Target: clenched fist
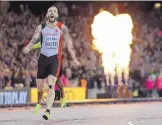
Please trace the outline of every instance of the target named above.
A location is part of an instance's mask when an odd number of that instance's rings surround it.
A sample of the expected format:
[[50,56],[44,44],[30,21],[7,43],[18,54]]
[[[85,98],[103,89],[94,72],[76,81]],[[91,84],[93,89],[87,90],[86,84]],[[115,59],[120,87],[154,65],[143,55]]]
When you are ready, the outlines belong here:
[[30,46],[27,46],[23,48],[23,52],[24,54],[28,54],[29,53],[31,49]]
[[73,61],[73,66],[78,67],[81,65],[80,62],[75,59]]

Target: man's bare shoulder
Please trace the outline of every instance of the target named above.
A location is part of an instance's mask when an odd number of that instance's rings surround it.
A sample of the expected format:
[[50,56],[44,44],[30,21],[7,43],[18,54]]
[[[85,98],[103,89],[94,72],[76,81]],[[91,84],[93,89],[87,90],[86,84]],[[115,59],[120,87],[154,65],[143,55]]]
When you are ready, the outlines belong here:
[[63,33],[69,33],[69,31],[66,25],[62,24],[61,29]]
[[36,28],[34,33],[41,33],[42,29],[42,24],[39,24]]
[[42,25],[47,24],[45,22],[40,24],[37,26],[37,28],[42,29]]

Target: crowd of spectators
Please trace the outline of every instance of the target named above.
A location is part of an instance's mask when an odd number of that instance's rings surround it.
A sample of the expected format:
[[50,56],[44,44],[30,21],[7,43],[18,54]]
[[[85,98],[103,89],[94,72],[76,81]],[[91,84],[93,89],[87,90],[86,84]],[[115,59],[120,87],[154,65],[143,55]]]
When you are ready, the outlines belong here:
[[[28,44],[30,40],[37,25],[38,25],[44,21],[45,13],[40,16],[36,16],[31,13],[27,6],[25,8],[22,4],[20,7],[21,11],[20,13],[16,13],[12,11],[8,12],[7,14],[1,15],[0,22],[1,25],[0,30],[0,89],[7,85],[9,86],[8,82],[10,82],[12,87],[36,87],[36,79],[37,61],[39,50],[33,50],[27,55],[22,54],[22,48],[27,44]],[[72,62],[70,57],[65,48],[63,50],[63,69],[65,74],[67,78],[74,81],[72,85],[74,86],[78,86],[78,80],[82,77],[89,76],[89,70],[93,70],[97,64],[97,54],[95,51],[91,51],[91,39],[89,36],[89,32],[86,27],[90,24],[90,20],[85,17],[83,18],[79,16],[75,16],[76,14],[76,9],[77,9],[75,5],[71,6],[74,12],[72,16],[68,15],[68,11],[66,6],[62,3],[56,4],[60,11],[60,16],[59,20],[69,27],[69,31],[73,39],[76,52],[77,59],[81,62],[82,66],[78,69],[73,68]]]
[[[161,57],[162,52],[161,43],[162,38],[161,29],[161,25],[160,23],[162,18],[161,17],[161,13],[160,9],[156,8],[154,8],[151,12],[147,12],[143,13],[136,11],[138,14],[131,13],[131,15],[134,15],[133,19],[134,25],[133,36],[132,53],[131,61],[130,66],[131,75],[133,80],[135,80],[131,83],[135,84],[132,86],[137,86],[133,88],[146,88],[146,90],[150,90],[146,84],[147,84],[147,82],[151,80],[152,81],[151,85],[152,83],[151,91],[153,92],[154,89],[156,89],[157,79],[159,77],[162,66],[161,64],[162,60],[162,55]],[[155,90],[154,93],[155,95]]]
[[[17,87],[36,87],[36,81],[37,59],[39,52],[38,50],[33,50],[27,55],[25,55],[21,52],[24,45],[28,44],[37,25],[44,21],[45,13],[39,16],[34,15],[26,6],[21,5],[20,7],[21,13],[16,13],[11,11],[6,14],[0,15],[0,80],[0,88],[7,86],[8,88]],[[55,6],[59,9],[60,16],[59,20],[68,26],[69,30],[74,42],[74,46],[76,51],[76,58],[80,61],[82,65],[79,69],[75,69],[72,64],[71,59],[65,48],[63,50],[63,70],[66,77],[73,83],[72,86],[78,86],[80,82],[77,82],[81,79],[86,79],[88,83],[88,87],[93,88],[94,81],[100,84],[96,87],[101,88],[101,82],[105,82],[105,79],[102,67],[101,66],[101,57],[99,53],[91,49],[92,45],[91,41],[92,41],[90,28],[93,19],[92,15],[96,13],[99,7],[94,6],[91,4],[86,8],[83,6],[73,4],[70,9],[63,3],[58,2]],[[160,11],[156,9],[149,12],[140,13],[140,10],[135,13],[132,11],[126,10],[132,17],[134,25],[133,34],[133,39],[131,61],[130,66],[131,78],[130,83],[135,84],[140,84],[144,85],[144,82],[150,74],[155,83],[155,80],[158,75],[162,60],[161,56],[162,51],[161,44],[162,36],[162,32],[159,27],[159,22],[162,20]],[[124,4],[126,8],[127,4]]]

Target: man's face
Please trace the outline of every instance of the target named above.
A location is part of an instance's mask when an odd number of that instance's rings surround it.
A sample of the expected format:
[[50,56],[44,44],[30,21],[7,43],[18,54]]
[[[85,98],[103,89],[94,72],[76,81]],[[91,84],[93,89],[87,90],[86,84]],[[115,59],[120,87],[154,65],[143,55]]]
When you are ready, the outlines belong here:
[[50,7],[48,10],[47,15],[50,22],[55,22],[58,15],[58,11],[56,7]]

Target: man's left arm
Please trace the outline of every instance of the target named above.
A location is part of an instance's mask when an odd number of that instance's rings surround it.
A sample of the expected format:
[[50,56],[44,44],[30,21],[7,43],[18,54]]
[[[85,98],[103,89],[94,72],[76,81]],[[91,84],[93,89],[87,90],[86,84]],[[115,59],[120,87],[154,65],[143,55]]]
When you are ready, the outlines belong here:
[[73,42],[68,29],[65,25],[64,26],[63,24],[61,29],[63,33],[63,42],[65,42],[67,48],[69,53],[71,56],[72,60],[76,59],[74,47]]
[[68,51],[71,56],[71,57],[74,62],[74,64],[78,66],[79,65],[81,64],[77,61],[75,54],[74,45],[73,44],[72,37],[70,35],[68,28],[64,25],[62,25],[61,29],[63,33],[63,42],[65,42],[66,46]]

